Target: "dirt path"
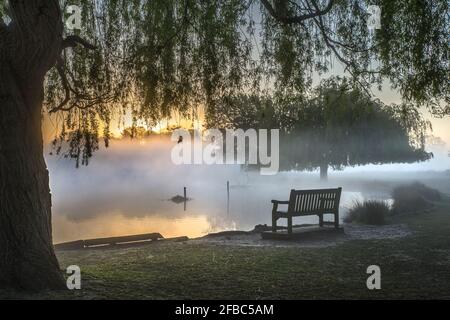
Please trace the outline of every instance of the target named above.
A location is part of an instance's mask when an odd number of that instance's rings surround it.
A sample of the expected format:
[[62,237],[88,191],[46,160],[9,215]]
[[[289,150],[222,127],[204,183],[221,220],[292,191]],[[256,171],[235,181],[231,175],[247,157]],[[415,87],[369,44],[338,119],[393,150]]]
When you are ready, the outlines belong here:
[[352,224],[345,224],[343,233],[314,232],[314,234],[305,234],[304,238],[293,241],[267,240],[262,239],[260,233],[236,231],[236,232],[231,231],[207,236],[189,241],[192,244],[209,244],[216,245],[239,246],[264,247],[266,246],[275,247],[324,247],[335,246],[346,241],[356,240],[387,239],[395,239],[405,237],[413,234],[406,224],[399,224],[380,226],[372,226]]

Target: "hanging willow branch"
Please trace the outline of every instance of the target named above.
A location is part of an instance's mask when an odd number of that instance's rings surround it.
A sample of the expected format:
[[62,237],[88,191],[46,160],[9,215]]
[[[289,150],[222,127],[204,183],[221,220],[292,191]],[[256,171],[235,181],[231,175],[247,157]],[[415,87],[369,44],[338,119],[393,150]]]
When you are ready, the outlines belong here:
[[275,0],[275,7],[267,0],[261,0],[261,2],[267,10],[271,16],[280,22],[284,24],[299,24],[305,21],[319,16],[326,15],[332,8],[334,4],[334,0],[330,0],[324,9],[322,10],[317,7],[315,11],[309,10],[309,13],[296,16],[290,16],[286,13],[287,11],[287,5],[288,1],[284,0]]
[[[374,35],[368,32],[367,24],[369,0],[347,1],[325,0],[206,0],[202,1],[186,0],[95,0],[79,2],[83,13],[82,29],[75,35],[67,36],[61,44],[62,56],[46,80],[46,104],[50,113],[60,112],[68,132],[81,128],[92,135],[99,128],[108,128],[113,115],[131,113],[132,118],[151,126],[176,112],[187,118],[196,113],[198,105],[204,107],[206,121],[220,117],[220,101],[228,97],[232,98],[244,93],[257,96],[266,94],[281,103],[293,96],[305,96],[312,90],[313,74],[325,75],[338,62],[353,79],[352,83],[371,95],[370,89],[388,79],[408,101],[435,106],[449,98],[448,73],[448,5],[447,1],[419,2],[413,6],[402,6],[400,2],[388,1],[379,2],[382,12],[382,28]],[[448,113],[449,106],[432,109]],[[379,67],[374,71],[369,68],[374,61]],[[70,0],[61,0],[63,8]],[[0,32],[6,27],[0,24]]]
[[[60,111],[69,111],[75,107],[79,107],[79,103],[75,103],[68,107],[65,106],[70,102],[71,98],[71,94],[74,94],[77,101],[81,100],[83,95],[76,90],[76,89],[72,87],[67,77],[66,72],[65,64],[63,59],[60,55],[57,60],[56,64],[56,68],[61,80],[61,84],[63,88],[65,96],[63,100],[59,104],[59,105],[53,108],[48,112],[53,113]],[[62,42],[62,50],[69,48],[74,48],[80,45],[89,50],[95,50],[96,46],[92,45],[86,40],[76,35],[70,35],[65,38]],[[100,102],[101,99],[94,100]],[[91,106],[95,104],[90,104]]]

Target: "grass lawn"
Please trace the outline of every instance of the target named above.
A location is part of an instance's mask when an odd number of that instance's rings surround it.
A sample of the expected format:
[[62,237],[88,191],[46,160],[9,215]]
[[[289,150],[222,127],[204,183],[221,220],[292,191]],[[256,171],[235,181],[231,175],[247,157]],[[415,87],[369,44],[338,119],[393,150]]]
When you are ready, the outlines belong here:
[[[62,268],[74,264],[80,266],[82,271],[82,291],[51,292],[37,295],[26,295],[0,291],[0,297],[19,298],[94,299],[255,299],[412,299],[450,298],[450,199],[445,199],[433,212],[395,218],[395,223],[406,223],[414,231],[411,236],[399,239],[381,240],[358,240],[348,241],[333,247],[321,248],[298,248],[238,247],[183,243],[164,243],[124,249],[73,251],[57,252]],[[366,268],[373,264],[381,266],[381,290],[368,290],[366,286]]]

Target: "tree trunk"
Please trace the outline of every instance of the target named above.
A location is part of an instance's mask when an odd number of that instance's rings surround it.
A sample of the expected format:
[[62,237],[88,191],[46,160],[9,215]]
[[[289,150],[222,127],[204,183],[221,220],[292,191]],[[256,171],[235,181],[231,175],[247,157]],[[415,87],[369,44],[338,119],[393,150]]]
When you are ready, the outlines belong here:
[[320,166],[320,179],[323,181],[327,181],[328,179],[328,164],[323,164],[321,165]]
[[41,116],[43,100],[43,85],[45,75],[54,64],[61,49],[62,27],[59,5],[57,0],[10,0],[10,8],[13,21],[9,26],[0,25],[0,212],[0,289],[5,287],[28,290],[64,288],[64,279],[53,250],[51,220],[51,200],[48,171],[44,160],[41,124]]
[[[62,283],[62,276],[53,250],[51,224],[51,202],[48,173],[43,156],[43,147],[41,131],[41,114],[38,106],[43,102],[38,99],[29,102],[31,106],[23,100],[11,73],[0,67],[1,73],[0,85],[2,98],[0,112],[0,224],[0,284],[27,289],[38,289],[60,287]],[[6,88],[8,93],[4,95]]]

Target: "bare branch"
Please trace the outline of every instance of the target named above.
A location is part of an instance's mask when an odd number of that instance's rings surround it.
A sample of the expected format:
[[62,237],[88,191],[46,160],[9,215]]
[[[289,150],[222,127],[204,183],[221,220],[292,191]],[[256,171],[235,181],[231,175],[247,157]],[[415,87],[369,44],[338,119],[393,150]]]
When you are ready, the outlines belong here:
[[76,46],[81,45],[85,48],[91,50],[95,50],[96,48],[96,46],[90,43],[86,40],[76,35],[69,35],[71,36],[67,36],[62,42],[62,48],[63,50],[70,47],[78,47]]
[[314,11],[309,12],[309,13],[291,17],[287,16],[283,13],[280,13],[279,10],[275,9],[269,1],[270,0],[261,0],[261,2],[272,17],[273,17],[278,21],[284,24],[298,24],[306,20],[327,14],[332,8],[335,0],[329,0],[327,6],[322,10],[318,8]]
[[65,73],[64,63],[61,57],[59,57],[57,61],[56,67],[59,75],[61,79],[64,91],[65,91],[65,97],[63,101],[56,107],[51,109],[49,112],[52,113],[59,111],[68,111],[72,108],[65,108],[65,107],[70,100],[71,94],[71,90],[69,82]]

